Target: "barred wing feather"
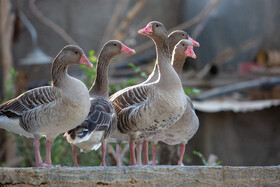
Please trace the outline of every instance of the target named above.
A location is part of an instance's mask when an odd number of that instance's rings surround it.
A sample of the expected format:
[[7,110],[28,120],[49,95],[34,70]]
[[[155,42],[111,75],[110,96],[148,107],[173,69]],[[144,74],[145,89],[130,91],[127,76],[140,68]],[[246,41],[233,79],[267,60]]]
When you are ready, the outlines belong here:
[[136,105],[146,100],[151,89],[151,86],[147,85],[143,85],[139,86],[130,87],[130,89],[128,89],[122,90],[114,94],[110,97],[110,101],[112,102],[117,114],[117,115],[125,108],[134,105]]
[[[67,132],[70,134],[71,138],[75,139],[76,134],[79,138],[81,138],[85,137],[88,133],[90,133],[94,131],[105,131],[103,138],[105,138],[105,139],[110,136],[115,129],[117,124],[117,118],[112,105],[109,101],[102,98],[92,98],[91,101],[91,107],[88,116],[82,124],[73,129]],[[77,133],[72,133],[75,132]]]
[[136,132],[137,130],[135,119],[137,118],[141,118],[141,114],[140,110],[146,107],[146,102],[148,97],[151,92],[152,86],[150,85],[140,85],[142,86],[137,85],[139,86],[130,87],[130,89],[126,89],[123,91],[118,92],[110,97],[110,99],[112,102],[116,111],[118,118],[118,125],[117,125],[120,132],[124,133],[132,131]]
[[48,86],[44,86],[46,87],[42,87],[34,89],[22,94],[16,98],[5,103],[1,105],[0,106],[0,115],[4,115],[8,117],[9,118],[19,118],[21,123],[20,124],[23,129],[29,132],[30,132],[36,128],[36,124],[37,118],[38,113],[39,113],[44,110],[50,105],[55,102],[60,102],[57,100],[60,100],[62,96],[61,92],[56,88],[54,87]]

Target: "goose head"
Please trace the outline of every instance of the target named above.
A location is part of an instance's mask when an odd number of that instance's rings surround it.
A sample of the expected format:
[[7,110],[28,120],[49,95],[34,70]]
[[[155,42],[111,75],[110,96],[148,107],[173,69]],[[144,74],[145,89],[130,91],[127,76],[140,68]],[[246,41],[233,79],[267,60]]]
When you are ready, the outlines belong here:
[[176,30],[172,32],[168,35],[169,45],[169,52],[171,56],[173,51],[173,50],[175,46],[180,40],[185,39],[186,39],[192,42],[194,47],[199,47],[199,43],[191,38],[185,31],[181,30]]
[[173,51],[174,48],[179,41],[183,39],[188,39],[188,35],[185,31],[179,30],[177,30],[172,32],[168,35],[169,47],[169,54],[172,55]]
[[163,24],[157,21],[153,21],[149,23],[148,23],[146,27],[142,29],[139,30],[138,33],[144,35],[148,36],[149,37],[154,40],[156,40],[158,38],[164,38],[164,39],[168,37],[167,31],[166,30]]
[[117,40],[111,40],[104,44],[104,45],[102,49],[102,55],[108,56],[108,57],[112,58],[118,55],[123,54],[134,54],[136,53],[135,50],[132,49],[126,46],[121,42]]
[[193,50],[193,43],[191,41],[184,39],[182,41],[181,39],[175,47],[173,53],[173,58],[185,58],[190,57],[195,59],[196,57],[196,55]]
[[61,63],[62,63],[66,66],[77,64],[88,66],[88,67],[93,68],[93,67],[92,63],[88,60],[84,53],[84,52],[80,47],[72,45],[68,45],[64,47],[58,55],[57,57]]

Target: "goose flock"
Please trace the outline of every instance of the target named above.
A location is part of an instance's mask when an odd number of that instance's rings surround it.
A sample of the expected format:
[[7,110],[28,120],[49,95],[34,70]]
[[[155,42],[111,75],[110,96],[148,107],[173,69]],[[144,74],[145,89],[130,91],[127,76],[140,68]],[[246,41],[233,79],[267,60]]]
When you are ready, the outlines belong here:
[[[198,130],[199,124],[191,99],[185,94],[181,81],[183,66],[187,57],[196,58],[193,47],[199,47],[199,43],[192,39],[185,31],[177,30],[168,34],[163,24],[157,21],[151,21],[145,28],[138,30],[139,34],[149,37],[154,42],[156,50],[156,58],[155,67],[148,79],[139,84],[125,88],[109,96],[108,69],[110,63],[113,58],[122,54],[135,54],[135,50],[125,46],[121,41],[111,40],[104,44],[98,57],[96,69],[96,77],[89,91],[82,81],[70,76],[67,72],[68,66],[78,64],[93,67],[80,47],[71,45],[65,46],[53,60],[51,70],[52,86],[39,87],[24,93],[19,96],[0,105],[0,128],[34,139],[35,165],[39,167],[52,167],[51,152],[52,143],[58,135],[63,133],[67,141],[71,144],[75,165],[79,166],[77,158],[77,147],[86,152],[102,148],[102,159],[101,166],[106,166],[105,158],[107,142],[116,142],[117,166],[123,165],[120,159],[121,148],[120,143],[129,143],[130,160],[128,165],[142,165],[142,152],[141,147],[143,147],[143,165],[149,165],[148,150],[148,143],[152,142],[153,165],[156,164],[157,143],[161,141],[169,145],[180,145],[180,158],[177,165],[182,165],[183,156],[185,151],[185,146]],[[46,136],[46,158],[44,163],[41,158],[39,141],[42,136]],[[135,148],[137,153],[137,160],[135,154]]]

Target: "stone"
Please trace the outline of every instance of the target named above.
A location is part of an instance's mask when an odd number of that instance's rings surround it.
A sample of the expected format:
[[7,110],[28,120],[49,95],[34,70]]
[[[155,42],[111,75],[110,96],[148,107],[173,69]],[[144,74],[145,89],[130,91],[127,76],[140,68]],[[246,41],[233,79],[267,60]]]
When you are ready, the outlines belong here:
[[130,166],[116,167],[62,167],[40,168],[0,168],[0,186],[81,186],[85,187],[90,186],[140,186],[142,187],[149,186],[216,186],[280,186],[280,166],[250,167],[240,167],[218,166],[214,167],[196,166]]

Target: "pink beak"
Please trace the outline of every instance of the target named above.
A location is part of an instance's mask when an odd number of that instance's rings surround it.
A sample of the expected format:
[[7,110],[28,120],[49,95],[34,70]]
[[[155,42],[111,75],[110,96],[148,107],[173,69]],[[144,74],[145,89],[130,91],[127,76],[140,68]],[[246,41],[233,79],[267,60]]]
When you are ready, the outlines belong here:
[[195,47],[200,47],[200,44],[189,36],[188,39],[189,40],[192,42]]
[[196,59],[196,55],[193,50],[193,46],[188,46],[186,52],[185,50],[185,54],[188,58],[189,57]]
[[86,56],[83,54],[79,62],[79,64],[87,66],[91,68],[93,68],[93,67],[92,63],[88,60]]
[[152,35],[153,31],[152,29],[152,25],[150,24],[148,25],[144,28],[139,30],[138,32],[139,34],[148,35]]
[[132,49],[122,44],[122,46],[121,53],[124,54],[136,54],[135,50]]

